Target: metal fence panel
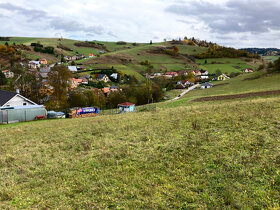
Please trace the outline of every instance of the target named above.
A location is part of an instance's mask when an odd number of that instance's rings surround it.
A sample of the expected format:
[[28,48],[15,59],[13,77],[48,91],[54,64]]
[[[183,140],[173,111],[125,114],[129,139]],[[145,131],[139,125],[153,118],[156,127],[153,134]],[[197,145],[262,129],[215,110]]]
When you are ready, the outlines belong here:
[[30,109],[17,109],[1,110],[0,113],[0,124],[4,124],[11,123],[20,122],[31,121],[35,120],[36,116],[42,115],[46,115],[46,110],[43,108],[32,108]]
[[7,110],[8,112],[8,123],[20,122],[24,122],[25,120],[25,110],[21,110],[21,109],[16,110],[12,109],[13,110]]
[[43,115],[44,115],[46,114],[46,110],[43,108],[37,108],[35,109],[27,109],[26,112],[26,116],[25,121],[30,121],[35,120],[36,116]]

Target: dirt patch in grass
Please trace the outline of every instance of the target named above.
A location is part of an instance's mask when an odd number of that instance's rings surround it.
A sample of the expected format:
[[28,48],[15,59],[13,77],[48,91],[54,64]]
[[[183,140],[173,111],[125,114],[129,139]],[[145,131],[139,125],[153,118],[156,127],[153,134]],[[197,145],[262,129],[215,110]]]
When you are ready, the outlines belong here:
[[209,101],[226,100],[234,99],[245,98],[256,97],[260,96],[264,96],[280,94],[280,90],[276,90],[274,91],[255,92],[242,94],[230,95],[215,96],[199,98],[190,101],[193,102],[200,102]]
[[244,79],[243,81],[254,80],[259,79],[263,76],[262,75],[258,75],[256,76]]

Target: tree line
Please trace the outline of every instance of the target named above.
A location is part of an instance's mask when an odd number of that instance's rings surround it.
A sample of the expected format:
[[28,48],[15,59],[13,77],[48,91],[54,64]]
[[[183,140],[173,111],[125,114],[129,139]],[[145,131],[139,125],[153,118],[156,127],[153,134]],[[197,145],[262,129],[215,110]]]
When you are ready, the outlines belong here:
[[232,48],[217,46],[213,46],[215,47],[210,47],[207,51],[196,55],[196,58],[200,59],[215,58],[225,58],[223,57],[232,58],[236,58],[243,57],[260,59],[260,56],[256,54],[249,53],[248,51],[244,50],[239,50]]

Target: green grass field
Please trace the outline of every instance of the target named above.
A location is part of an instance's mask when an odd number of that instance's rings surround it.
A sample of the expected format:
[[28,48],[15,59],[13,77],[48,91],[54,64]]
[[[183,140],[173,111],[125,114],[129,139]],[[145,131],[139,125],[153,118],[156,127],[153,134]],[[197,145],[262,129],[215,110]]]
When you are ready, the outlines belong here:
[[[63,49],[63,53],[67,55],[74,55],[78,52],[80,54],[88,55],[89,53],[98,54],[98,49],[83,47],[78,47],[73,44],[78,40],[64,39],[61,41],[57,38],[35,38],[29,37],[31,38],[25,37],[12,37],[8,42],[11,46],[13,43],[20,44],[24,44],[28,46],[32,43],[40,42],[42,45],[47,46],[51,46],[57,48],[58,44],[60,43],[65,46],[68,47],[74,51],[70,52],[72,51],[64,51]],[[116,42],[99,42],[98,40],[98,43],[102,43],[106,45],[107,48],[111,51],[115,51],[125,49],[128,47],[132,48],[134,47],[131,42],[126,45],[117,45]],[[3,41],[0,41],[0,44],[4,44],[7,42]],[[138,44],[138,46],[145,45],[143,44]]]
[[[254,65],[250,63],[248,63],[241,59],[237,58],[215,58],[215,59],[197,59],[196,61],[199,65],[200,63],[200,68],[207,70],[210,73],[214,73],[218,70],[219,70],[224,73],[227,72],[227,73],[236,72],[240,72],[245,69],[248,68],[257,69],[255,68],[259,66],[258,65]],[[205,60],[208,62],[205,65]]]
[[84,209],[97,208],[104,209],[108,208],[119,209],[181,209],[277,209],[280,205],[280,155],[279,151],[280,143],[280,97],[273,97],[227,102],[220,102],[216,104],[201,103],[183,107],[171,108],[158,108],[156,112],[148,112],[123,115],[102,116],[93,118],[43,121],[9,125],[0,127],[0,174],[0,208],[5,209],[42,208],[59,209]]

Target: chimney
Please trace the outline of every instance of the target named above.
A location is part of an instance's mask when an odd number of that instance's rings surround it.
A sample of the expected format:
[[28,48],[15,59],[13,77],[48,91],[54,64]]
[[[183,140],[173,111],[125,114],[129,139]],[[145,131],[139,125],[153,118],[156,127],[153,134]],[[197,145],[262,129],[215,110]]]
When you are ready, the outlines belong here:
[[16,93],[19,94],[20,94],[20,89],[16,89]]

